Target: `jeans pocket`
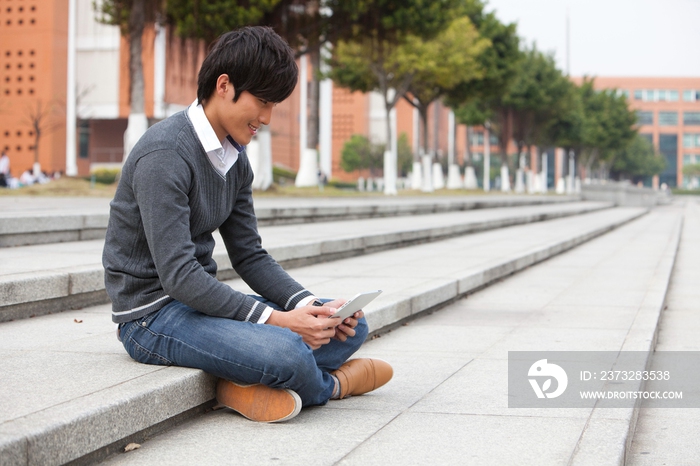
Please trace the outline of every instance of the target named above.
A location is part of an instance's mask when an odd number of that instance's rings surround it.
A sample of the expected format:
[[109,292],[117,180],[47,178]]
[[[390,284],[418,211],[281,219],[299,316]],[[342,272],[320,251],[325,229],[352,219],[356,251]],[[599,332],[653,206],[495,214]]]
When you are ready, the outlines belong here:
[[157,317],[158,311],[130,323],[131,328],[127,330],[126,326],[122,330],[124,333],[123,344],[129,355],[136,361],[147,364],[160,365],[170,365],[174,364],[158,349],[166,347],[165,341],[168,337],[154,332],[149,329],[151,322]]

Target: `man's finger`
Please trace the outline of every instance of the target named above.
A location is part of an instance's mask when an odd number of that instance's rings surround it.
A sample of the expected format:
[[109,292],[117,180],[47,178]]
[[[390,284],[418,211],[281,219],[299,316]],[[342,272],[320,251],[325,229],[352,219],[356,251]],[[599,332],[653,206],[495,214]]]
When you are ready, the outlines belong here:
[[336,313],[337,309],[331,307],[325,306],[307,306],[308,313],[317,317],[324,316],[328,317]]

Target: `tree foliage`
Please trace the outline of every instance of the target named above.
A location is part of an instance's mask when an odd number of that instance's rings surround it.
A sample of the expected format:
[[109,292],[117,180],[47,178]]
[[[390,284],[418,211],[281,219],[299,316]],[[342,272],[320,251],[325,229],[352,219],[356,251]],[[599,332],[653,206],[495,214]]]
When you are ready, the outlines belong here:
[[700,163],[695,163],[697,164],[692,164],[684,165],[683,170],[683,174],[688,177],[700,177]]
[[352,172],[357,170],[368,169],[373,177],[381,168],[383,163],[384,145],[372,143],[365,135],[354,134],[344,145],[341,152],[341,168],[347,172]]
[[[399,2],[392,0],[344,0],[332,4],[333,16],[338,15],[351,25],[345,29],[345,37],[338,40],[333,50],[330,76],[336,84],[354,91],[376,90],[383,96],[386,115],[387,148],[393,147],[389,115],[398,100],[405,94],[413,79],[418,65],[415,54],[407,53],[405,46],[410,35],[424,40],[431,39],[449,24],[452,19],[457,0],[440,0],[427,2],[423,0],[406,0]],[[390,150],[385,155],[385,193],[395,194],[395,187],[391,181],[397,168],[395,156]]]
[[628,108],[626,99],[623,95],[618,96],[615,91],[597,91],[594,86],[594,80],[585,78],[580,87],[580,91],[584,117],[581,135],[581,158],[579,162],[590,172],[596,165],[602,178],[606,178],[615,154],[628,146],[637,134],[636,126],[637,114]]
[[468,125],[489,125],[491,131],[498,135],[502,163],[508,164],[507,149],[508,143],[512,138],[513,113],[504,98],[517,73],[519,63],[522,58],[515,24],[502,24],[493,12],[485,13],[480,8],[471,8],[470,18],[478,30],[481,36],[491,41],[491,45],[479,56],[484,73],[483,78],[472,82],[465,82],[457,86],[447,93],[446,103],[455,110],[457,122]]
[[494,110],[501,98],[516,75],[518,63],[521,57],[515,23],[504,24],[499,21],[494,12],[484,13],[482,4],[476,2],[471,5],[463,4],[463,9],[477,29],[481,37],[490,41],[492,45],[479,55],[480,66],[484,74],[482,78],[471,82],[467,81],[460,83],[449,91],[446,96],[446,103],[455,110],[455,114],[459,123],[470,125],[480,125],[494,117]]
[[637,180],[642,177],[657,175],[664,171],[665,165],[665,161],[664,157],[657,153],[649,140],[640,135],[636,135],[625,147],[619,150],[615,151],[611,164],[610,173],[612,178],[620,180],[625,179]]
[[518,148],[518,153],[522,153],[524,148],[549,143],[549,129],[566,111],[570,91],[573,85],[557,68],[553,56],[544,54],[534,46],[530,49],[524,50],[523,57],[519,62],[518,71],[515,78],[504,99],[507,105],[513,109],[514,121],[514,135]]
[[280,3],[280,0],[258,0],[254,1],[226,0],[167,0],[167,13],[169,21],[174,25],[176,34],[182,37],[204,39],[206,43],[210,43],[223,33],[244,26],[257,24]]
[[427,115],[429,105],[463,82],[473,82],[485,76],[478,57],[490,46],[490,41],[481,37],[467,15],[455,20],[432,40],[423,40],[415,36],[408,36],[403,48],[406,55],[415,55],[410,61],[415,65],[412,83],[408,87],[408,91],[404,96],[409,103],[417,108],[420,114],[423,129],[422,136],[424,154],[428,154],[427,126],[428,128]]

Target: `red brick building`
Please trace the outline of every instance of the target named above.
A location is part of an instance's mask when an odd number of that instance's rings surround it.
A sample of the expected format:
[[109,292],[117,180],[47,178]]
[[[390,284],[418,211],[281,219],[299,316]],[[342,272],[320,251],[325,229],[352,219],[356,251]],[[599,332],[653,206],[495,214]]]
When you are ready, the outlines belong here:
[[660,154],[666,158],[666,167],[658,181],[672,187],[687,187],[692,181],[683,177],[682,166],[689,164],[700,163],[700,77],[692,78],[653,78],[631,77],[597,77],[594,82],[597,89],[616,89],[627,97],[630,107],[637,112],[640,133],[651,141]]

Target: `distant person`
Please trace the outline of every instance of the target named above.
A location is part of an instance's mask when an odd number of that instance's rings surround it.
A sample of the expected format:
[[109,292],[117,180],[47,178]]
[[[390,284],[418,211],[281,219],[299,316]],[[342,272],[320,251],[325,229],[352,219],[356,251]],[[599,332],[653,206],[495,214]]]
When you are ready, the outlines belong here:
[[10,167],[10,161],[9,157],[4,150],[0,153],[0,187],[8,187],[8,181],[11,176]]
[[[111,208],[103,255],[106,289],[112,301],[112,318],[118,325],[118,335],[129,355],[141,363],[199,368],[218,377],[217,400],[253,421],[284,421],[297,415],[302,406],[323,405],[329,400],[364,394],[386,383],[392,376],[391,366],[382,360],[348,358],[363,344],[369,331],[362,310],[345,320],[328,318],[345,300],[323,301],[290,277],[262,247],[252,200],[253,173],[245,149],[262,125],[269,125],[275,104],[286,99],[296,86],[298,72],[292,49],[269,27],[248,27],[223,34],[203,62],[198,79],[197,100],[186,109],[150,127],[127,158]],[[260,296],[249,296],[216,280],[217,265],[212,258],[215,242],[211,234],[218,228],[232,264],[239,276]]]
[[33,176],[32,171],[31,169],[26,169],[22,174],[19,179],[19,182],[21,186],[29,186],[33,185],[36,181],[35,177]]
[[323,192],[324,188],[327,183],[327,178],[325,174],[320,169],[317,174],[318,186],[320,191]]

